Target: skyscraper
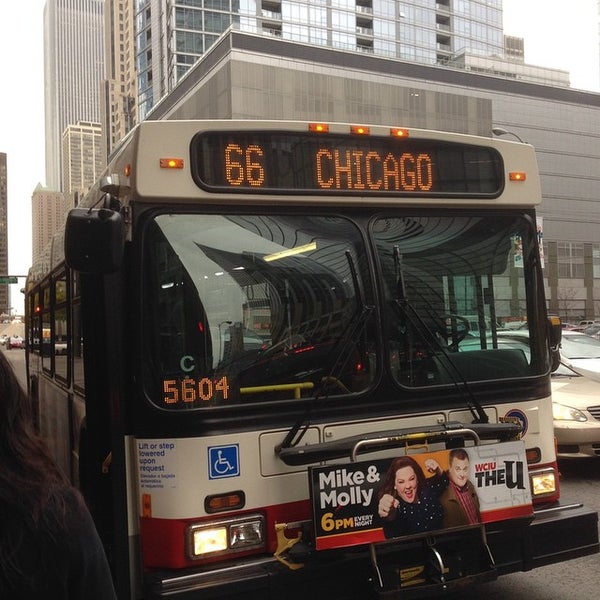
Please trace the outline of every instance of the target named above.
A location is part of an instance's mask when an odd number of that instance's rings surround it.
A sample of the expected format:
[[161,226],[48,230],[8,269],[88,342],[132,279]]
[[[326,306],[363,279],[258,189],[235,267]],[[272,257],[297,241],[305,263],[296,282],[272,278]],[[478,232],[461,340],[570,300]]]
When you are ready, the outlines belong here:
[[77,204],[76,198],[86,193],[100,175],[105,165],[100,124],[80,121],[76,124],[67,126],[63,134],[62,143],[63,167],[63,193],[70,207]]
[[54,234],[58,231],[64,223],[67,204],[64,194],[45,188],[39,183],[32,195],[32,257],[34,265],[41,260],[45,251]]
[[135,60],[134,11],[134,2],[130,0],[105,0],[104,23],[105,47],[105,79],[102,83],[102,97],[101,101],[104,157],[109,156],[114,147],[131,129],[137,121],[137,85]]
[[62,191],[62,159],[61,140],[66,127],[79,121],[100,122],[100,83],[104,76],[104,57],[103,16],[104,0],[47,0],[44,11],[45,87],[45,135],[46,185],[53,190]]
[[[541,70],[528,72],[515,60],[514,39],[505,66],[499,63],[506,57],[501,0],[338,0],[188,0],[180,2],[165,2],[161,0],[138,0],[136,7],[136,38],[139,114],[141,120],[180,81],[202,54],[210,48],[224,31],[230,27],[246,32],[317,46],[323,46],[428,65],[450,66],[454,68],[499,74],[520,79],[539,77]],[[565,74],[546,70],[543,83],[555,85],[569,85]]]

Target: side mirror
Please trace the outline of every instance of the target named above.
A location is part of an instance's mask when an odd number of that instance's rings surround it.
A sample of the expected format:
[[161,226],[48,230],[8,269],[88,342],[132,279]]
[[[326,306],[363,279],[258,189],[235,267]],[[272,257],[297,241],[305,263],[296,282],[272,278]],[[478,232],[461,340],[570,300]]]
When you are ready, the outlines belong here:
[[556,316],[548,316],[548,324],[549,340],[551,356],[551,371],[554,372],[560,364],[560,346],[562,338],[562,324],[560,318]]
[[125,238],[125,226],[122,215],[116,211],[105,208],[94,209],[80,208],[75,208],[70,210],[67,217],[64,242],[65,258],[67,265],[74,270],[86,273],[109,273],[118,270],[122,264]]

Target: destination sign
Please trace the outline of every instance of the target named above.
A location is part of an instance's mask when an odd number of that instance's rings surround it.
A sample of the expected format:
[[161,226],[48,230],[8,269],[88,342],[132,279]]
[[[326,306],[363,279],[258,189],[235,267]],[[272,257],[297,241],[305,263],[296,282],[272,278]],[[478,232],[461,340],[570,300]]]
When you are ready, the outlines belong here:
[[280,132],[208,132],[195,135],[191,145],[192,173],[196,184],[205,189],[217,192],[310,194],[395,195],[438,197],[495,197],[501,192],[504,180],[502,160],[498,152],[490,147],[422,139]]

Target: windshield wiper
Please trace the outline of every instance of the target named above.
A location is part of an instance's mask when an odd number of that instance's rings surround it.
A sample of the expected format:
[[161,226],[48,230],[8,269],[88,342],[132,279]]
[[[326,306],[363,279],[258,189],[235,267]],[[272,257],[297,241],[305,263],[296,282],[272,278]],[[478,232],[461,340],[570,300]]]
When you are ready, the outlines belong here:
[[324,461],[350,458],[361,443],[368,442],[369,452],[374,452],[393,447],[404,446],[408,449],[411,443],[428,443],[444,442],[447,448],[456,447],[456,444],[464,445],[464,440],[467,430],[474,431],[479,439],[499,442],[519,440],[522,432],[521,424],[515,422],[505,423],[494,423],[465,425],[460,422],[449,421],[438,425],[429,425],[388,430],[376,430],[331,441],[310,444],[299,447],[277,448],[278,456],[286,464],[292,466],[312,464]]
[[320,398],[322,393],[337,374],[342,372],[351,354],[352,342],[359,339],[371,314],[374,310],[374,306],[365,304],[364,298],[359,283],[358,275],[355,264],[350,251],[346,250],[345,255],[347,259],[352,279],[357,305],[357,309],[348,322],[345,329],[332,350],[335,359],[327,375],[321,379],[321,384],[310,401],[306,410],[286,435],[282,443],[275,448],[277,454],[282,449],[296,446],[302,439],[310,424],[310,415],[312,408]]
[[396,268],[397,284],[397,298],[393,302],[392,306],[396,307],[398,314],[416,330],[426,334],[421,336],[431,352],[440,352],[443,357],[442,364],[453,380],[455,386],[458,390],[459,383],[461,383],[467,396],[467,406],[473,417],[473,423],[489,423],[489,418],[478,400],[473,394],[468,383],[455,363],[450,359],[445,348],[435,334],[425,322],[419,313],[408,299],[403,272],[402,255],[399,248],[396,244],[393,248],[394,263]]

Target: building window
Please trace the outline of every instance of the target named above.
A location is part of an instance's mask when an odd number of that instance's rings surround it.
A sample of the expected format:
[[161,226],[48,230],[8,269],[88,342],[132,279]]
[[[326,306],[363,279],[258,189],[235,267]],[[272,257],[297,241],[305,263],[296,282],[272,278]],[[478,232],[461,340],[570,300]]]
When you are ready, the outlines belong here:
[[557,242],[558,274],[559,278],[584,278],[584,254],[583,243],[569,242]]
[[593,272],[593,276],[596,280],[600,278],[600,244],[592,244],[592,258]]

